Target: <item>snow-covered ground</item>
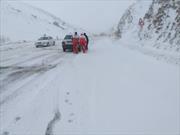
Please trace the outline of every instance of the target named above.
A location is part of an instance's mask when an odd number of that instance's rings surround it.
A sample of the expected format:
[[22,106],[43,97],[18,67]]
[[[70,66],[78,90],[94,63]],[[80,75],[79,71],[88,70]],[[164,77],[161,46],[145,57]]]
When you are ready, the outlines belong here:
[[[116,134],[120,135],[129,134],[180,134],[180,88],[179,81],[180,69],[179,65],[172,64],[161,61],[151,56],[143,54],[123,46],[124,41],[113,41],[107,38],[104,38],[90,43],[88,54],[81,54],[63,53],[60,44],[49,48],[35,48],[32,43],[25,43],[1,46],[1,82],[9,85],[3,85],[1,90],[0,119],[1,127],[0,131],[3,135],[8,134],[17,135],[22,134],[29,135],[36,134],[41,135],[64,134],[79,135]],[[12,53],[16,54],[12,57]]]

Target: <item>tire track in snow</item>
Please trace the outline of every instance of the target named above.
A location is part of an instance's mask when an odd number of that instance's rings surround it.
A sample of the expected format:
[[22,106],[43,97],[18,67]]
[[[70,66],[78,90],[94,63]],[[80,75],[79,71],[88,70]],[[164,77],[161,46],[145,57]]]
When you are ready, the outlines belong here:
[[47,126],[46,130],[45,135],[53,135],[53,129],[55,125],[61,118],[61,114],[59,110],[57,110],[54,115],[53,119],[51,120],[50,121]]
[[[65,61],[72,58],[73,55],[68,55],[70,56],[63,54],[62,54],[60,58],[61,59],[58,59],[59,57],[56,59],[55,60],[55,56],[53,61],[52,58],[50,63],[49,63],[50,65],[49,66],[47,65],[49,67],[43,66],[42,66],[44,70],[41,70],[41,65],[40,67],[36,67],[38,71],[40,70],[41,72],[38,73],[38,72],[32,73],[37,75],[36,78],[42,77],[41,76],[42,74],[52,69],[57,67],[57,66],[61,64]],[[21,86],[12,90],[14,91],[12,92],[8,95],[2,99],[1,97],[0,100],[0,106],[7,102],[12,100],[18,96],[19,96],[20,92],[22,95],[22,92],[25,92],[25,86],[31,82],[33,82],[34,78],[31,79],[27,82]],[[23,68],[25,67],[20,67],[21,70],[25,70]],[[54,61],[56,63],[53,63]],[[1,84],[0,87],[2,87]],[[53,64],[51,65],[52,62]],[[30,75],[32,75],[31,73]]]
[[[43,48],[40,50],[30,50],[34,52],[35,53],[28,53],[27,50],[22,51],[22,53],[20,53],[21,54],[17,56],[19,57],[12,57],[8,58],[10,57],[6,58],[4,56],[2,60],[1,58],[1,62],[3,62],[1,64],[5,66],[17,66],[21,64],[23,64],[27,62],[31,61],[31,62],[35,60],[36,62],[39,58],[40,62],[42,58],[43,59],[44,59],[52,57],[55,55],[57,55],[61,54],[60,56],[64,55],[64,53],[58,51],[57,52],[58,48],[49,48],[51,49],[47,48],[48,49]],[[16,52],[18,53],[20,52]],[[10,60],[7,60],[8,59]],[[19,61],[16,61],[17,60]]]
[[[43,57],[49,55],[47,54],[42,54],[38,55],[31,57],[28,56],[26,59],[26,57],[19,61],[15,62],[11,62],[11,64],[7,63],[2,63],[2,65],[9,66],[16,66],[24,63],[28,61],[31,61],[38,58],[38,59],[43,58]],[[8,61],[5,59],[6,60],[1,60],[1,62],[5,62],[3,61],[8,62],[10,62]],[[10,59],[10,61],[14,61],[16,60],[14,59]]]
[[[28,82],[27,82],[21,86],[13,90],[14,91],[9,94],[10,95],[4,96],[3,95],[0,99],[0,106],[7,102],[8,101],[9,101],[16,97],[22,92],[23,92],[24,89],[22,88],[24,87],[28,84],[35,79],[35,78],[30,79]],[[58,65],[52,65],[54,66],[42,67],[41,67],[34,69],[29,68],[29,70],[29,74],[27,74],[29,76],[35,74],[36,74],[36,78],[37,78],[40,77],[41,77],[42,74],[56,67]],[[4,88],[5,90],[4,85],[3,87],[0,83],[0,86],[2,89],[0,93],[1,94],[4,90],[5,92]],[[15,74],[20,74],[20,72],[26,72],[28,73],[28,72],[27,71],[23,71],[23,70],[18,72],[12,73]],[[27,70],[26,68],[25,70]]]

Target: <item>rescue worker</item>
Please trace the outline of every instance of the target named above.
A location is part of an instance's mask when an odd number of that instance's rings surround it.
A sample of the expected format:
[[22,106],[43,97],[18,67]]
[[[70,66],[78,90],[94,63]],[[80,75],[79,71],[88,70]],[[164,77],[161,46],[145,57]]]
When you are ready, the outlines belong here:
[[86,33],[84,33],[84,35],[86,39],[87,43],[86,48],[87,51],[88,49],[89,39]]
[[77,55],[78,51],[79,39],[79,38],[78,34],[76,33],[78,32],[75,32],[72,39],[73,47],[73,53],[76,53]]
[[144,21],[141,17],[139,20],[139,23],[138,23],[140,27],[140,29],[138,33],[138,35],[141,41],[143,37],[143,35],[141,33],[143,29],[144,23]]
[[142,18],[140,18],[139,21],[139,25],[141,29],[143,28],[144,24],[144,22]]
[[80,39],[79,37],[79,42],[81,49],[82,47],[83,53],[85,53],[87,49],[86,50],[87,46],[87,42],[85,37],[84,34],[81,34]]

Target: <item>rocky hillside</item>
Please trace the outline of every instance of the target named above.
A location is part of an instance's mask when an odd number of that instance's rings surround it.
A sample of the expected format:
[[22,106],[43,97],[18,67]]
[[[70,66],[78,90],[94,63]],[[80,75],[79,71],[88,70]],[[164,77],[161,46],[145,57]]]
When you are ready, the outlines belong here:
[[[140,0],[142,1],[138,1],[131,6],[129,7],[121,18],[117,27],[114,33],[117,38],[125,38],[125,37],[133,40],[139,40],[143,46],[151,46],[158,49],[176,52],[180,52],[180,1],[178,0],[156,0],[148,1]],[[142,30],[138,24],[139,20],[141,17],[144,21],[144,25]]]

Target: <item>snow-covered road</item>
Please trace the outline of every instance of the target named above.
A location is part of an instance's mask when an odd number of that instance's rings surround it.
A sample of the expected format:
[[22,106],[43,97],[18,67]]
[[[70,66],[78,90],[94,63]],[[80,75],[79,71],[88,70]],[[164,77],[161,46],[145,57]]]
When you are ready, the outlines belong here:
[[[6,91],[14,91],[14,86],[22,86],[17,88],[19,92],[16,97],[1,105],[0,115],[1,133],[17,135],[21,134],[30,135],[34,134],[41,135],[61,134],[62,135],[69,134],[88,135],[106,134],[110,135],[115,134],[121,135],[128,134],[176,134],[180,133],[180,79],[180,66],[168,64],[152,57],[127,48],[122,46],[120,42],[115,42],[108,39],[101,39],[90,45],[89,53],[76,55],[69,53],[65,54],[60,50],[53,50],[56,52],[53,56],[52,51],[41,50],[41,52],[47,51],[49,55],[41,56],[44,60],[52,54],[54,61],[62,62],[54,67],[39,74],[35,74],[21,81],[15,83],[7,88]],[[35,61],[39,62],[36,58],[32,60],[28,60],[29,66],[34,65]],[[16,67],[23,63],[15,63]],[[8,61],[5,60],[4,63],[8,66]],[[35,52],[31,52],[33,57],[35,56]],[[3,93],[1,92],[2,99]]]

